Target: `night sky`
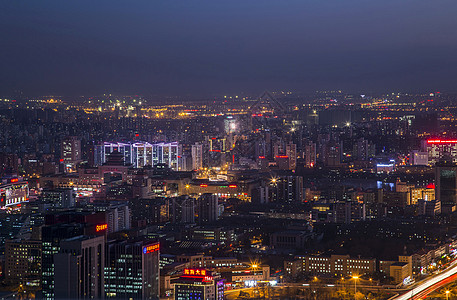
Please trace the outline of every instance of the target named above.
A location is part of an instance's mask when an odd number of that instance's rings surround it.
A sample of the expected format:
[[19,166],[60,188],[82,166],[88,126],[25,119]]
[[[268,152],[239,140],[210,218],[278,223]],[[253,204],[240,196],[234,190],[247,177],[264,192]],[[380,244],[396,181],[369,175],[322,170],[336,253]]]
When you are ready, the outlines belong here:
[[259,93],[264,90],[289,90],[301,92],[326,89],[339,89],[356,92],[423,91],[435,90],[457,92],[457,0],[385,0],[381,1],[361,0],[219,0],[203,1],[193,0],[103,1],[18,1],[0,0],[0,95],[20,90],[29,95],[59,94],[63,95],[98,94],[107,92],[128,94],[181,95],[208,96],[216,94]]

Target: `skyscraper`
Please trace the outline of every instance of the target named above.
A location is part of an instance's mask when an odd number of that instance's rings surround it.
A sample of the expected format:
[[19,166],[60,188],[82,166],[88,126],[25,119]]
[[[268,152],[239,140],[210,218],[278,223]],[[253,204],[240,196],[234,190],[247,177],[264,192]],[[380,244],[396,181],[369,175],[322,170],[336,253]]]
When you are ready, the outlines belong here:
[[82,236],[76,237],[67,239],[60,241],[60,252],[54,255],[54,263],[55,267],[54,280],[55,285],[54,287],[56,299],[100,299],[104,298],[104,274],[105,252],[105,236],[92,237]]
[[218,196],[214,194],[206,193],[200,196],[197,200],[198,223],[202,224],[215,221],[218,219]]
[[201,169],[203,166],[203,146],[201,143],[197,143],[197,144],[192,145],[191,153],[192,159],[192,168],[195,170]]
[[42,228],[42,295],[43,299],[55,299],[55,284],[54,280],[55,268],[54,255],[60,252],[60,242],[65,239],[85,234],[84,233],[84,226],[81,224],[57,224],[55,225],[46,226]]
[[105,274],[105,289],[107,298],[122,299],[159,299],[159,259],[160,255],[159,248],[160,243],[140,240],[136,241],[121,240],[123,241],[110,241],[107,246]]
[[449,165],[438,163],[435,169],[435,198],[441,202],[441,209],[443,213],[448,213],[452,212],[456,210],[457,198],[457,166],[453,165]]
[[64,164],[66,172],[71,172],[76,170],[76,164],[81,161],[81,140],[74,136],[69,136],[62,141],[61,146],[61,158]]

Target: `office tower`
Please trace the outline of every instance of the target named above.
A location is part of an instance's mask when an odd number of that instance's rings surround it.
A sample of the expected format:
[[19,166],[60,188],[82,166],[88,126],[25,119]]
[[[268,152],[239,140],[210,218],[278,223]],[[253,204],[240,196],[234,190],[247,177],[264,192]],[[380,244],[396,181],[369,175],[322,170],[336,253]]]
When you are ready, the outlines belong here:
[[274,154],[275,160],[277,164],[280,169],[291,170],[295,169],[296,167],[297,154],[296,145],[292,143],[282,144],[281,142],[277,142],[274,146]]
[[131,211],[128,205],[120,205],[110,208],[105,211],[106,217],[106,223],[108,227],[107,230],[108,233],[112,233],[124,230],[129,230],[131,227]]
[[294,170],[296,167],[297,153],[297,149],[296,144],[294,144],[290,142],[291,143],[286,144],[285,147],[286,156],[288,156],[289,160],[289,168],[290,170]]
[[45,190],[42,193],[42,197],[43,201],[50,203],[55,208],[70,208],[75,206],[75,195],[76,197],[74,190],[70,188],[59,188],[61,189]]
[[369,143],[369,141],[365,139],[361,138],[354,143],[354,147],[353,151],[354,157],[357,160],[368,160],[369,158],[370,157],[374,155],[373,150],[373,145]]
[[297,202],[299,203],[303,201],[303,177],[299,176],[282,176],[274,180],[276,181],[269,189],[270,196],[269,194],[270,201],[287,202]]
[[133,241],[124,240],[122,241],[114,241],[108,242],[107,246],[105,272],[105,286],[106,298],[123,299],[159,299],[159,259],[160,255],[159,248],[159,243],[139,240]]
[[55,299],[55,295],[54,291],[55,284],[54,280],[55,268],[54,255],[60,252],[60,243],[62,240],[82,235],[84,234],[84,226],[81,224],[57,224],[53,225],[45,226],[42,229],[42,299]]
[[54,291],[56,299],[104,299],[104,274],[105,252],[105,236],[94,237],[84,236],[78,236],[76,237],[67,239],[60,241],[60,253],[54,254],[54,263],[55,267],[54,280]]
[[223,280],[221,280],[219,275],[205,269],[195,268],[191,269],[184,269],[183,274],[178,278],[171,281],[174,286],[174,300],[194,299],[217,300],[224,300],[224,291]]
[[438,163],[435,168],[435,196],[436,200],[441,202],[441,211],[444,213],[450,213],[455,211],[457,202],[457,166],[449,165]]
[[316,164],[316,145],[315,143],[311,141],[307,141],[304,147],[304,151],[305,167],[311,168],[315,166]]
[[170,216],[172,223],[195,223],[195,199],[185,195],[184,196],[176,197],[170,199]]
[[41,274],[42,245],[41,241],[25,240],[7,240],[5,244],[5,268],[4,273],[6,281],[17,284],[19,283],[24,284],[27,282],[33,282],[39,285]]
[[218,212],[219,208],[218,203],[218,196],[215,194],[205,193],[200,196],[197,200],[198,223],[202,224],[215,221],[218,219]]
[[81,160],[81,140],[74,136],[71,136],[64,139],[61,144],[61,159],[63,159],[64,166],[66,172],[72,172],[76,171],[76,166]]
[[341,164],[341,157],[342,151],[340,143],[333,141],[332,141],[327,144],[325,148],[325,152],[324,161],[326,166],[333,167],[339,167]]
[[197,143],[197,144],[192,145],[191,153],[192,159],[192,166],[193,170],[197,170],[202,168],[203,166],[203,146],[201,143]]

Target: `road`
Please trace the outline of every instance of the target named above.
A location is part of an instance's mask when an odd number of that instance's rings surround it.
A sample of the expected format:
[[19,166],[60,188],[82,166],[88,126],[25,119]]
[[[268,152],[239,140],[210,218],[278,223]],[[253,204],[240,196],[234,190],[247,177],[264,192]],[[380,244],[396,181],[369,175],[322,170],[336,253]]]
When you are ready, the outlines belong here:
[[407,292],[397,296],[391,298],[388,300],[416,300],[425,298],[429,294],[435,290],[438,289],[455,280],[457,280],[457,265],[455,260],[450,267],[444,271],[439,274],[420,282],[411,290]]

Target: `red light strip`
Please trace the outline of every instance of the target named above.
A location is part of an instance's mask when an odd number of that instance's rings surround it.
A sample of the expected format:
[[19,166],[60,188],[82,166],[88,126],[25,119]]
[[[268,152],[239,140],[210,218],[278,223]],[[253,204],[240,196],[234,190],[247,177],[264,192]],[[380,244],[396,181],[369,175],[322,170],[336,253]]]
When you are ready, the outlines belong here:
[[457,140],[443,140],[438,139],[434,140],[427,140],[427,143],[430,144],[448,144],[457,143]]

